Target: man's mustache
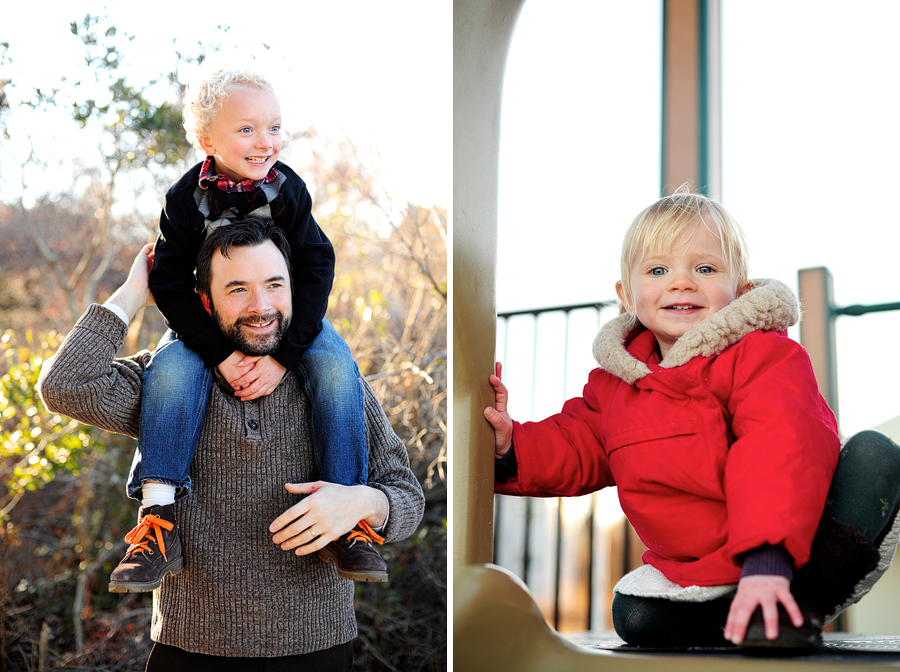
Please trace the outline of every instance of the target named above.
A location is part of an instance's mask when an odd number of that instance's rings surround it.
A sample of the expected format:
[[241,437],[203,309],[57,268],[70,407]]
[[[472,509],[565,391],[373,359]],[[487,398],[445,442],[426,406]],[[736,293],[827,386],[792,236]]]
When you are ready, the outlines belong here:
[[273,311],[273,312],[257,316],[250,316],[238,318],[235,322],[235,326],[246,325],[250,326],[254,325],[263,324],[276,320],[283,320],[284,318],[283,314],[278,311]]

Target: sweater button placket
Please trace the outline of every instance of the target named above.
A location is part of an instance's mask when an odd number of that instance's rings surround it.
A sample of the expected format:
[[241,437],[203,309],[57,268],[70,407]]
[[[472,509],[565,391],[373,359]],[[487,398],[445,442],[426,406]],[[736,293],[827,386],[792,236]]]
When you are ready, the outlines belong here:
[[261,438],[260,429],[261,425],[259,419],[259,404],[253,404],[243,403],[246,430],[248,438],[253,439],[257,439]]

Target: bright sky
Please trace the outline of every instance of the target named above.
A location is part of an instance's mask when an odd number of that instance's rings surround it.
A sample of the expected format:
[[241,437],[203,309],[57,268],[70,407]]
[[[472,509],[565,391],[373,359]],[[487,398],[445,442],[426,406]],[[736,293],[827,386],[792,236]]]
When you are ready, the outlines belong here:
[[[900,129],[895,82],[900,46],[893,32],[900,23],[900,4],[891,0],[863,0],[854,3],[814,0],[722,0],[723,25],[724,203],[741,224],[751,245],[751,277],[775,277],[796,288],[797,269],[824,265],[833,272],[836,304],[900,302],[896,257],[900,235],[900,210],[895,205],[900,176]],[[659,196],[660,1],[594,2],[528,0],[520,17],[510,55],[504,92],[500,168],[498,305],[499,311],[614,298],[622,236],[635,215]],[[900,413],[895,384],[900,372],[896,350],[900,311],[839,319],[837,329],[841,429],[848,434],[879,424]],[[580,347],[590,352],[590,337]]]
[[[14,67],[9,76],[28,85],[51,87],[62,73],[75,78],[83,58],[80,41],[68,31],[70,21],[80,21],[86,13],[106,15],[120,31],[136,37],[126,51],[129,69],[138,81],[170,67],[173,38],[183,52],[196,53],[196,43],[223,43],[223,52],[267,56],[267,71],[274,79],[288,130],[301,131],[312,125],[321,132],[345,133],[361,145],[374,144],[380,152],[382,179],[394,199],[449,207],[452,174],[451,145],[452,3],[448,0],[433,2],[397,1],[377,3],[355,0],[333,3],[308,0],[256,3],[227,0],[210,3],[160,1],[148,4],[78,0],[40,2],[40,7],[18,2],[4,8],[0,32],[0,42],[9,42]],[[60,124],[60,128],[39,130],[44,139],[55,136],[60,159],[84,149],[84,139]],[[219,23],[232,26],[224,36],[214,31]],[[8,159],[3,157],[0,168],[5,178],[9,175]],[[268,55],[258,45],[264,43],[272,46]]]

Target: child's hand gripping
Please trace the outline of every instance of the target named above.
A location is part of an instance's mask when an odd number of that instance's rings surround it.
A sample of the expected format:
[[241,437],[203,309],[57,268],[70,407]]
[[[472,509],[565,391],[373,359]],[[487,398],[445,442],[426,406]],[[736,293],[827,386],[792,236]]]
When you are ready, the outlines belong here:
[[287,369],[270,356],[249,356],[239,351],[235,351],[217,367],[223,376],[236,391],[235,396],[244,401],[248,401],[271,394],[280,383]]
[[512,421],[507,411],[508,393],[507,389],[501,380],[502,365],[496,362],[494,375],[489,376],[489,381],[494,388],[495,396],[495,405],[486,407],[483,414],[495,430],[495,458],[499,458],[507,453],[512,443],[512,432],[513,428]]
[[731,604],[724,632],[724,638],[736,644],[743,642],[749,622],[757,607],[761,607],[764,621],[766,638],[770,640],[778,639],[779,626],[778,603],[782,604],[795,627],[802,627],[803,617],[800,609],[790,591],[790,582],[786,577],[775,575],[750,575],[740,579],[737,592]]

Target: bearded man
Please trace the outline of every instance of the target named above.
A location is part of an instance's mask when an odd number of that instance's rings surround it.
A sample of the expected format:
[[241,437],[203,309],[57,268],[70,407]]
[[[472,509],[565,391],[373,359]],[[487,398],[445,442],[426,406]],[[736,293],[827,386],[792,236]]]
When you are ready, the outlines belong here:
[[[239,670],[266,669],[350,669],[356,622],[353,606],[354,582],[339,577],[333,564],[324,563],[315,553],[363,520],[390,542],[411,535],[425,510],[423,493],[409,466],[406,448],[394,432],[374,394],[362,378],[368,451],[368,485],[345,486],[316,480],[318,472],[313,444],[309,401],[296,374],[288,371],[272,393],[249,402],[241,401],[221,379],[210,392],[205,420],[190,469],[193,493],[170,506],[183,544],[184,567],[154,590],[151,636],[155,644],[146,669]],[[41,372],[38,389],[47,408],[103,429],[137,437],[140,422],[142,374],[151,356],[146,351],[127,358],[115,358],[130,321],[140,308],[152,302],[147,280],[152,263],[152,246],[146,246],[135,260],[128,278],[104,306],[91,305]],[[197,289],[222,332],[244,353],[262,357],[278,347],[292,316],[289,249],[280,229],[253,218],[214,230],[207,238],[198,258]],[[146,524],[142,552],[165,563],[168,520],[162,514]]]

